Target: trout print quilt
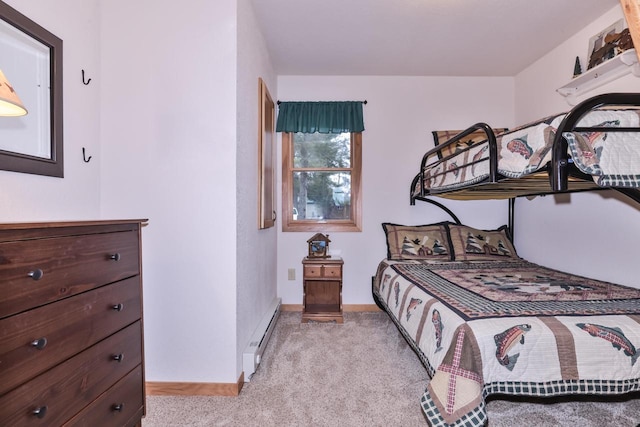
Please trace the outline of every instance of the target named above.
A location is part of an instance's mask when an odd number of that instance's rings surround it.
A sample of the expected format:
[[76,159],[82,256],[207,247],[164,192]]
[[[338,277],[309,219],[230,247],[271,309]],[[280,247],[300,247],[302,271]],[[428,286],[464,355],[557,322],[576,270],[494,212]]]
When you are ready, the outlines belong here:
[[[562,132],[568,143],[568,152],[578,168],[584,173],[591,176],[598,186],[640,187],[640,176],[637,172],[640,165],[640,145],[637,140],[637,134],[630,132],[605,132],[601,130],[589,132]],[[497,158],[497,172],[504,177],[521,178],[544,169],[552,158],[552,149],[556,131],[567,114],[557,114],[499,134],[502,129],[496,130]],[[473,143],[467,151],[455,151],[453,157],[446,157],[453,149],[443,149],[425,166],[422,186],[426,189],[442,191],[460,189],[486,180],[489,176],[489,146],[486,140]],[[586,127],[593,126],[600,128],[637,128],[640,124],[640,110],[595,110],[588,113],[577,125]],[[412,190],[414,195],[419,194],[421,185],[417,182]],[[434,134],[443,134],[452,137],[447,131],[435,131]]]
[[380,263],[373,284],[373,293],[378,303],[385,309],[417,353],[432,377],[421,400],[423,410],[431,426],[483,426],[487,421],[485,398],[493,394],[542,397],[565,395],[616,395],[640,390],[640,290],[560,272],[518,259],[503,261],[444,262],[435,260],[385,260]]

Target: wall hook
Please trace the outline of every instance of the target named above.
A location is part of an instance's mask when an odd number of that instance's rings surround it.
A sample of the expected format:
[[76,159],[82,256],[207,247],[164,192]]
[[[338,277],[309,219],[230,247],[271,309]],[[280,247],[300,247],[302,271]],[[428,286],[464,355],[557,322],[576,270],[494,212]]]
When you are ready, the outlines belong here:
[[87,163],[91,160],[92,156],[89,156],[87,159],[86,154],[84,146],[82,149],[83,155],[83,159],[85,163]]
[[84,85],[87,85],[91,82],[91,78],[90,78],[87,80],[85,80],[85,72],[86,71],[82,70],[82,80]]

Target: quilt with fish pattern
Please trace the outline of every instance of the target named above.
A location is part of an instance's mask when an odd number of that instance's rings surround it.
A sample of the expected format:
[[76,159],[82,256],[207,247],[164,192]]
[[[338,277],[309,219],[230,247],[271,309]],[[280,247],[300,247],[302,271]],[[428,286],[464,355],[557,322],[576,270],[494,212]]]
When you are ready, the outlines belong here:
[[422,409],[432,426],[483,426],[487,420],[485,398],[492,394],[544,397],[563,395],[616,395],[640,390],[640,365],[637,361],[640,354],[640,290],[557,271],[522,260],[514,262],[475,262],[397,261],[385,260],[380,263],[373,284],[373,293],[417,353],[432,377],[421,399]]
[[[563,133],[568,142],[568,150],[572,160],[581,171],[592,176],[595,183],[601,186],[640,187],[640,142],[636,133],[628,132],[599,132],[567,132]],[[498,135],[496,139],[498,151],[498,173],[509,178],[518,178],[526,176],[544,168],[551,159],[551,150],[556,131],[566,114],[560,114],[545,118]],[[489,175],[489,144],[485,141],[473,145],[471,149],[464,151],[449,159],[428,164],[425,169],[424,188],[435,190],[455,190],[484,181]],[[622,127],[636,128],[640,125],[640,118],[638,110],[608,110],[604,109],[591,111],[579,122],[577,126]],[[420,186],[416,185],[414,193],[419,191]]]

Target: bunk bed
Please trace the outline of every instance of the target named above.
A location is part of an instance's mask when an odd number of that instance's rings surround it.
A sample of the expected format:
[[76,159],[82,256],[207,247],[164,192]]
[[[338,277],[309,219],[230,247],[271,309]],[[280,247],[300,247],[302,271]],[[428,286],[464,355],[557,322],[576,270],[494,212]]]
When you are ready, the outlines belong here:
[[[614,189],[640,203],[640,94],[607,94],[588,99],[567,113],[546,118],[496,135],[487,123],[476,124],[426,153],[410,189],[410,202],[426,201],[442,208],[452,216],[453,221],[417,226],[383,223],[388,252],[371,281],[374,301],[386,311],[425,365],[431,378],[421,400],[423,412],[431,426],[483,426],[487,421],[485,398],[494,395],[545,397],[580,395],[618,395],[640,391],[640,290],[550,269],[519,258],[512,241],[513,203],[509,203],[509,225],[495,230],[480,230],[461,223],[452,211],[432,198],[437,197],[463,200],[482,199],[510,199],[557,193]],[[460,149],[457,143],[480,131],[486,136]]]

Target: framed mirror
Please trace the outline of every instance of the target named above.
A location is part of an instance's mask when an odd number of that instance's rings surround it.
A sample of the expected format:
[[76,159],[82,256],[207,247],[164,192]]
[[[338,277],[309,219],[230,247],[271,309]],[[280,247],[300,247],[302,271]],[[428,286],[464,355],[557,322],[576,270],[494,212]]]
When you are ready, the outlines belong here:
[[0,170],[12,171],[57,177],[63,177],[63,126],[62,95],[62,40],[5,3],[0,0],[0,103],[7,101],[7,96],[11,98],[8,102],[14,105],[19,104],[25,109],[16,114],[0,112]]
[[259,216],[259,229],[274,227],[276,218],[275,203],[275,161],[276,157],[275,148],[275,104],[271,97],[265,82],[262,78],[259,78],[259,119],[258,158],[259,162],[258,171],[259,200],[258,204]]

